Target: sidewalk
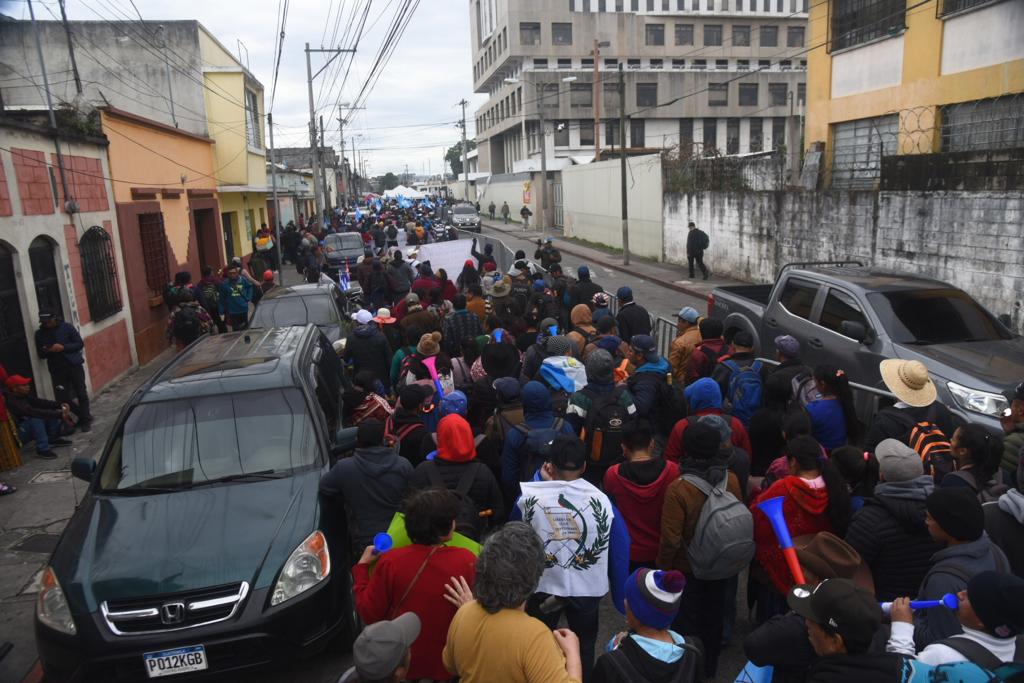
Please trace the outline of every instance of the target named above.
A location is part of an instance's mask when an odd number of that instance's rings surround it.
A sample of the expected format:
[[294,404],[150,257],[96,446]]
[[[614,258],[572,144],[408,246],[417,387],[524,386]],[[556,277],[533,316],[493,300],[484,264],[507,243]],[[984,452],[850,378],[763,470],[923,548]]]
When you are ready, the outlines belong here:
[[34,610],[38,578],[58,540],[61,532],[84,494],[86,483],[72,478],[70,474],[70,462],[77,457],[97,458],[120,411],[135,389],[157,372],[171,357],[174,351],[169,349],[145,366],[133,369],[95,395],[92,402],[93,428],[89,433],[72,435],[73,446],[55,449],[59,456],[57,460],[43,460],[36,458],[33,444],[26,447],[21,452],[23,466],[0,473],[0,480],[17,487],[17,493],[0,498],[0,641],[6,640],[14,643],[14,649],[0,664],[0,681],[20,682],[30,671],[35,675],[36,650],[34,638]]

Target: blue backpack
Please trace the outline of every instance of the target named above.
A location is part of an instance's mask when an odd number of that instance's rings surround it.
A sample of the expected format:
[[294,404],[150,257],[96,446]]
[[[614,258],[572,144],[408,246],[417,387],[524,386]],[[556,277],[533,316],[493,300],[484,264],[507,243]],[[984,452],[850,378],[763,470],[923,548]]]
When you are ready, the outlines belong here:
[[908,660],[910,671],[902,678],[902,683],[934,683],[938,682],[953,683],[1010,683],[1024,681],[1024,636],[1017,638],[1015,655],[1012,662],[1002,662],[986,648],[978,642],[960,635],[942,639],[936,642],[954,650],[966,657],[967,661],[935,665],[928,665],[916,660]]
[[721,362],[732,371],[729,380],[727,397],[732,406],[732,415],[748,426],[752,415],[762,406],[763,384],[761,373],[762,362],[758,360],[748,366],[740,367],[734,360],[725,360]]

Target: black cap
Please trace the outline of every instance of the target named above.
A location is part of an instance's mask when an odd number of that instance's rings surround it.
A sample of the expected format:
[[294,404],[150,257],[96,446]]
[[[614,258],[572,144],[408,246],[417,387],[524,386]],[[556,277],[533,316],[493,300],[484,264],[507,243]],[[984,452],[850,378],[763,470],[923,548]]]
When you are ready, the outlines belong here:
[[933,518],[940,528],[955,539],[962,541],[974,541],[981,537],[985,528],[985,515],[977,495],[967,487],[936,488],[926,499],[926,508],[929,515]]
[[1024,629],[1024,578],[992,571],[985,571],[973,576],[967,585],[968,600],[974,612],[987,629],[1001,639],[1019,635]]
[[361,422],[357,428],[356,438],[357,446],[362,447],[367,447],[378,446],[382,444],[385,434],[385,424],[379,420],[373,419],[368,419]]
[[754,345],[754,340],[753,336],[749,331],[741,330],[736,332],[733,338],[733,344],[736,346],[740,346],[748,348],[752,348]]
[[861,654],[866,652],[882,621],[883,614],[879,604],[873,594],[857,586],[850,579],[827,579],[816,586],[804,585],[794,587],[789,593],[787,599],[789,607],[802,616],[825,629],[842,637],[848,654]]
[[697,422],[688,424],[683,435],[683,448],[687,457],[699,460],[709,460],[714,458],[718,455],[722,439],[719,431],[706,423]]
[[586,463],[585,448],[583,442],[574,435],[563,434],[558,436],[544,447],[546,461],[552,464],[557,469],[567,471],[577,471],[583,469]]

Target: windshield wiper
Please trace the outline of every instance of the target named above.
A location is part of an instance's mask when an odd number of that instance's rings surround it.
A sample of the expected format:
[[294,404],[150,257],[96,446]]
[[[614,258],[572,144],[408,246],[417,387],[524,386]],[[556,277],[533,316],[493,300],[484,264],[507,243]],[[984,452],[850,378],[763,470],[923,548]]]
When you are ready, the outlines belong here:
[[263,480],[272,479],[278,479],[284,477],[285,473],[278,473],[272,469],[246,473],[237,473],[218,478],[200,481],[191,483],[187,488],[192,488],[214,484],[251,479]]
[[100,491],[103,493],[118,495],[148,495],[173,492],[180,490],[180,487],[163,487],[141,486],[133,486],[121,489],[107,489]]

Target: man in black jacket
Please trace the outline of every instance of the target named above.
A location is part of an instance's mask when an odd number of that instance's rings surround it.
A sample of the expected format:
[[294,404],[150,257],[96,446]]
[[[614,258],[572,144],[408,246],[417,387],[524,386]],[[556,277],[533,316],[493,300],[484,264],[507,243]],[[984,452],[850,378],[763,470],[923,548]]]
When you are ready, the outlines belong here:
[[40,312],[40,327],[35,334],[35,342],[40,357],[46,360],[56,396],[62,402],[68,404],[78,420],[78,428],[83,432],[90,432],[93,419],[90,410],[90,401],[86,385],[84,367],[84,343],[77,329],[54,314],[47,312]]
[[709,270],[704,263],[703,258],[704,251],[708,248],[710,241],[708,235],[696,227],[695,222],[688,222],[688,232],[686,248],[689,272],[689,276],[692,280],[695,276],[694,263],[698,265],[702,273],[704,281],[709,278]]
[[620,309],[616,318],[619,335],[623,340],[630,340],[637,335],[650,335],[652,330],[650,315],[646,309],[635,303],[633,293],[630,287],[622,286],[617,291],[616,296],[620,305]]
[[570,304],[568,308],[570,311],[577,304],[584,303],[593,309],[593,297],[595,293],[603,292],[603,288],[598,284],[592,281],[589,267],[584,265],[579,267],[577,271],[578,279],[577,283],[571,287]]
[[387,391],[390,387],[390,369],[392,357],[392,351],[386,338],[373,318],[373,314],[362,308],[354,317],[356,325],[346,341],[343,360],[359,370],[370,370],[382,383]]
[[31,379],[20,375],[11,375],[5,382],[4,400],[18,430],[19,437],[23,442],[36,441],[36,455],[43,459],[54,459],[58,456],[49,447],[70,445],[71,441],[59,437],[62,422],[68,421],[70,408],[67,403],[63,404],[39,398],[31,395]]

